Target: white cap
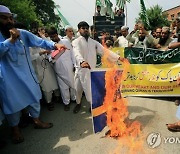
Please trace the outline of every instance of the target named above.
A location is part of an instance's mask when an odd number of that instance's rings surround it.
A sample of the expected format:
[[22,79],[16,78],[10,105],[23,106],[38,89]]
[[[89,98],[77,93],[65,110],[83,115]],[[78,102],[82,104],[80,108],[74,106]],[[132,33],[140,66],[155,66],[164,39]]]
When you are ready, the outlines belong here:
[[73,27],[69,25],[66,25],[65,28],[65,30],[69,29],[73,29]]
[[8,7],[4,6],[5,5],[0,5],[0,13],[5,13],[12,14]]
[[164,31],[166,31],[170,32],[170,28],[166,26],[162,27],[163,32]]
[[121,29],[122,31],[124,29],[129,30],[129,27],[125,26],[122,26]]

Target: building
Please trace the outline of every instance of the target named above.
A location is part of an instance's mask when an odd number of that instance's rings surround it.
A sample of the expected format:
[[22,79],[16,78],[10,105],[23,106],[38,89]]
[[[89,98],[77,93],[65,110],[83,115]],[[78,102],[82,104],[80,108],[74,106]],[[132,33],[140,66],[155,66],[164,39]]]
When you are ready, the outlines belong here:
[[175,7],[174,7],[170,9],[164,11],[163,13],[165,13],[169,16],[167,17],[169,21],[171,21],[177,18],[178,16],[180,19],[180,5]]

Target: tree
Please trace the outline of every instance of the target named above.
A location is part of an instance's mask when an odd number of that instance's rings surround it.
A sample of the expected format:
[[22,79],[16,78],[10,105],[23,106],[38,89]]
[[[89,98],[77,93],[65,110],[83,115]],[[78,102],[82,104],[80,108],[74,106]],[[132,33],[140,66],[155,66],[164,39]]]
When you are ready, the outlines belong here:
[[60,20],[60,18],[56,15],[55,14],[54,10],[56,6],[55,5],[54,1],[52,0],[32,0],[33,4],[37,7],[35,7],[35,11],[38,16],[41,20],[44,25],[54,24],[59,22]]
[[17,19],[16,19],[17,21],[23,23],[25,27],[30,28],[30,24],[35,21],[40,24],[42,23],[41,21],[36,14],[35,9],[36,7],[33,5],[31,0],[1,0],[0,4],[3,5],[7,6],[11,11],[12,13],[17,14]]
[[[158,6],[160,5],[156,5],[152,7],[150,7],[150,8],[145,11],[147,11],[146,13],[149,20],[149,25],[151,26],[147,28],[152,30],[156,28],[156,27],[169,26],[170,24],[170,23],[167,18],[167,14],[164,14],[162,10],[162,7]],[[139,16],[137,20],[141,20],[141,16],[139,12]]]

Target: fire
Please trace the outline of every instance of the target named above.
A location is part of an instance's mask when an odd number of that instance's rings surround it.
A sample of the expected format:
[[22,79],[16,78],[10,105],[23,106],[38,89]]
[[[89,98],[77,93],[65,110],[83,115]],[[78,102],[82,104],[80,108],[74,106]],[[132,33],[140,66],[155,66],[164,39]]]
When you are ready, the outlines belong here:
[[108,56],[108,52],[106,52],[106,53],[102,59],[102,62],[107,66],[112,68],[106,72],[105,76],[105,80],[106,96],[105,96],[103,105],[106,111],[107,117],[107,125],[109,129],[108,133],[105,135],[115,138],[119,140],[119,144],[118,148],[112,153],[137,153],[137,151],[142,152],[143,150],[143,136],[141,130],[141,124],[137,121],[132,122],[128,119],[128,115],[129,115],[127,106],[128,104],[127,100],[125,98],[121,97],[121,85],[122,81],[126,78],[126,75],[130,65],[127,59],[124,60],[123,65],[123,72],[119,70],[118,69],[117,65],[113,65],[109,63],[110,62],[105,60]]

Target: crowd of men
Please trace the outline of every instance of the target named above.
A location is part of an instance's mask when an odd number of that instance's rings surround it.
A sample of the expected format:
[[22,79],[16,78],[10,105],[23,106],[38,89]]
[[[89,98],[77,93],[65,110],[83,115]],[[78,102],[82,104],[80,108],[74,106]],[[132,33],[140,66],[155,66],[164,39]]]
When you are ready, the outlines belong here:
[[[125,26],[115,28],[114,36],[108,30],[104,30],[98,35],[94,27],[94,26],[89,27],[88,23],[82,20],[78,25],[78,33],[76,36],[74,30],[71,26],[65,26],[65,32],[66,36],[59,36],[56,28],[52,27],[48,29],[40,28],[35,32],[34,31],[30,32],[15,26],[13,15],[7,6],[0,5],[0,125],[5,116],[12,130],[12,139],[13,143],[20,143],[24,141],[24,138],[19,128],[20,116],[29,113],[34,123],[34,128],[39,129],[47,129],[53,127],[52,123],[43,122],[39,120],[40,106],[40,100],[42,100],[42,96],[47,105],[49,111],[54,111],[54,102],[62,102],[64,105],[64,111],[70,111],[70,103],[77,103],[73,111],[75,114],[79,112],[81,108],[81,100],[83,92],[88,102],[91,102],[90,83],[90,69],[96,68],[97,54],[101,54],[102,55],[108,53],[108,60],[113,63],[117,61],[125,61],[120,56],[110,50],[113,47],[138,47],[155,48],[163,51],[180,46],[180,20],[176,18],[176,23],[174,27],[170,29],[169,27],[159,27],[154,31],[147,31],[142,23],[135,24],[134,30],[130,33],[128,32],[129,28]],[[168,124],[168,129],[180,131],[180,122],[172,124]],[[177,116],[180,118],[180,106]],[[3,141],[0,144],[3,145]]]

